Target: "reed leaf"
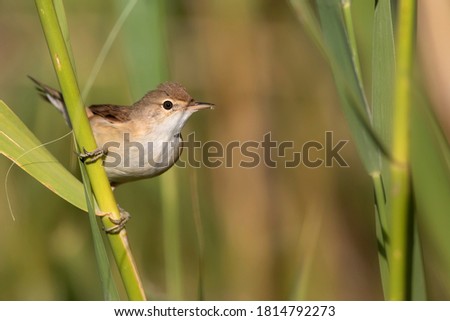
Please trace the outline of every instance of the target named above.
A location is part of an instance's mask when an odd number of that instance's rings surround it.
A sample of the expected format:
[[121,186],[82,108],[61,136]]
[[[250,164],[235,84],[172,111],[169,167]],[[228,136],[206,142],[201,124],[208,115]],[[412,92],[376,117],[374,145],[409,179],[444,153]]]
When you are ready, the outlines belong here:
[[366,169],[369,174],[380,172],[380,158],[379,151],[382,146],[377,137],[372,127],[372,118],[368,103],[363,89],[363,85],[359,77],[348,38],[340,0],[318,0],[317,2],[322,30],[328,55],[341,102],[341,106],[348,121],[349,126],[352,133],[360,156]]
[[[391,5],[389,0],[380,0],[375,10],[374,16],[372,64],[372,100],[373,122],[374,128],[383,144],[388,148],[391,146],[392,124],[392,105],[395,74],[395,59],[394,36],[392,21]],[[389,251],[389,221],[387,215],[387,208],[389,200],[390,190],[390,174],[389,170],[390,162],[388,155],[381,155],[381,169],[380,174],[372,177],[375,189],[377,240],[379,248],[379,258],[381,277],[383,288],[384,296],[387,297],[389,290],[389,266],[387,254]]]
[[88,211],[83,190],[83,184],[64,167],[47,149],[3,101],[0,101],[0,153],[11,159],[14,163],[33,177],[47,188],[68,202],[84,211]]
[[[421,237],[421,246],[428,254],[424,256],[428,272],[439,275],[440,299],[450,300],[450,277],[448,271],[450,271],[450,235],[449,231],[450,221],[450,150],[447,141],[434,116],[423,99],[419,99],[419,104],[414,106],[412,117],[412,135],[411,156],[412,182],[415,193],[414,197],[417,208],[417,220]],[[413,298],[424,299],[425,287],[421,282],[417,282],[417,278],[413,278],[413,282],[419,283],[413,289]],[[418,292],[422,288],[423,293]]]

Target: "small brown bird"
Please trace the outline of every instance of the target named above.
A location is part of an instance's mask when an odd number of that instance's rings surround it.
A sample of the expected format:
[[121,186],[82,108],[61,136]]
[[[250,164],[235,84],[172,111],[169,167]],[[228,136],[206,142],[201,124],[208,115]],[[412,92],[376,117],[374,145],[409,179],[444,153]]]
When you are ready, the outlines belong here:
[[[191,115],[195,112],[202,109],[211,109],[215,106],[210,103],[196,102],[180,84],[168,82],[159,85],[155,90],[149,91],[139,100],[130,106],[123,106],[107,104],[89,106],[86,110],[99,150],[86,155],[90,157],[104,157],[104,167],[112,187],[127,182],[153,177],[161,174],[170,168],[178,159],[181,153],[183,143],[181,133],[182,128]],[[61,112],[69,126],[71,126],[62,94],[58,91],[30,77],[36,85],[42,97],[53,105]]]

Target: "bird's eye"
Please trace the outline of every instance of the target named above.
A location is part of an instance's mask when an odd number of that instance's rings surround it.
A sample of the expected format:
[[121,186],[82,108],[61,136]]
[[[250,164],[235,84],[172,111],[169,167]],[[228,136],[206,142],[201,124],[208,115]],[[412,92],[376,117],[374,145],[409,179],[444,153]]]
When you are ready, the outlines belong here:
[[173,103],[169,100],[165,100],[167,101],[164,101],[162,106],[163,106],[164,109],[169,110],[173,107]]

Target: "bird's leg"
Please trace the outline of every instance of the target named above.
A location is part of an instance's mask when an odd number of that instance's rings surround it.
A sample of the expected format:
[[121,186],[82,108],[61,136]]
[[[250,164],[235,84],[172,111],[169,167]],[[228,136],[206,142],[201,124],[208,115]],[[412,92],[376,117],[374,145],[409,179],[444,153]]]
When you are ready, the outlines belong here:
[[[109,220],[116,225],[109,228],[103,228],[107,234],[118,234],[125,226],[131,217],[131,215],[117,204],[120,214],[120,218],[116,219],[112,217],[112,213],[108,212],[96,212],[96,215],[100,217],[108,216]],[[84,163],[90,163],[94,162],[98,159],[104,157],[108,152],[108,148],[98,148],[93,151],[89,152],[83,147],[83,152],[78,155],[79,159]],[[111,184],[111,189],[114,190],[115,186]]]
[[107,148],[98,148],[94,150],[89,152],[83,146],[83,152],[78,154],[79,159],[85,164],[92,163],[99,159],[100,158],[105,157],[108,152]]
[[100,217],[108,216],[109,219],[115,226],[108,228],[104,228],[104,231],[108,234],[118,234],[125,226],[131,217],[131,215],[125,210],[118,205],[118,208],[120,213],[120,217],[119,219],[115,219],[111,217],[112,213],[107,212],[107,213],[102,212],[98,213],[95,214]]

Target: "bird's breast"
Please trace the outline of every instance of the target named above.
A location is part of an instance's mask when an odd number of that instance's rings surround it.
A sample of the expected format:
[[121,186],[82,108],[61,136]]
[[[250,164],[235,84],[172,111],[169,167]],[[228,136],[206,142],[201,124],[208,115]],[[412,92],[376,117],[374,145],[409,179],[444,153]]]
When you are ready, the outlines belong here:
[[166,133],[162,133],[158,131],[153,131],[148,133],[136,134],[124,131],[119,135],[115,134],[113,140],[98,139],[97,143],[107,150],[107,154],[104,160],[104,167],[109,179],[113,183],[121,183],[140,179],[153,177],[161,174],[170,168],[178,159],[182,150],[182,139],[180,134]]

